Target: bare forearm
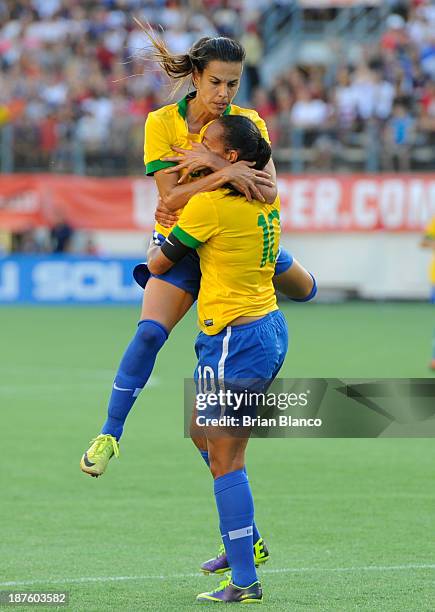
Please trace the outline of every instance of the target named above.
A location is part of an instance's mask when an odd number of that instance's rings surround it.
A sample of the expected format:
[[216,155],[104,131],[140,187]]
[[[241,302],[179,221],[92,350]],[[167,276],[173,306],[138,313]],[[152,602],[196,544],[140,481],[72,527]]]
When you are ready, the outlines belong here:
[[275,201],[276,198],[278,193],[276,184],[274,187],[270,187],[263,185],[258,185],[259,190],[263,196],[266,202],[266,203],[271,204]]
[[[276,181],[273,187],[269,187],[265,185],[260,184],[256,185],[259,191],[265,199],[266,203],[270,204],[274,202],[277,196],[278,191],[277,190]],[[216,160],[213,160],[213,172],[219,170],[231,165],[231,162],[222,158],[216,157]]]
[[162,200],[165,207],[171,211],[174,212],[184,207],[192,196],[198,193],[208,191],[212,191],[221,187],[227,182],[224,173],[219,170],[211,174],[189,183],[175,186],[166,194],[162,195]]
[[173,265],[173,264],[162,252],[160,247],[156,247],[156,248],[148,250],[147,257],[147,262],[148,270],[153,274],[163,274],[169,270]]

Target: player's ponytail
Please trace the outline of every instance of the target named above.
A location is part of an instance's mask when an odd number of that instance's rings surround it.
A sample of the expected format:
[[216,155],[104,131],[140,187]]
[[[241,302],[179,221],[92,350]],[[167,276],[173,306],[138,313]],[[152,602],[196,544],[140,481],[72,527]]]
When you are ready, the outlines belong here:
[[156,61],[169,78],[174,79],[182,79],[192,74],[193,66],[189,53],[183,54],[172,54],[162,39],[158,37],[149,22],[145,25],[134,16],[134,20],[147,37],[151,44],[151,50],[147,50],[145,59],[150,59]]
[[226,37],[203,37],[196,42],[186,54],[172,54],[162,39],[157,36],[149,23],[146,28],[139,20],[135,18],[136,23],[140,26],[151,43],[152,47],[148,58],[157,62],[161,68],[171,80],[180,80],[173,91],[175,91],[182,86],[185,79],[191,76],[196,70],[200,75],[212,60],[227,62],[243,63],[245,56],[245,51],[241,44],[236,41]]
[[242,160],[255,162],[255,169],[262,170],[268,162],[271,156],[271,147],[263,137],[260,131],[253,121],[244,116],[238,115],[224,115],[217,120],[223,129],[223,137],[226,151],[236,150],[238,154],[238,160]]
[[259,169],[263,169],[268,162],[271,156],[271,148],[268,142],[261,135],[258,141],[256,160],[256,164],[253,168]]

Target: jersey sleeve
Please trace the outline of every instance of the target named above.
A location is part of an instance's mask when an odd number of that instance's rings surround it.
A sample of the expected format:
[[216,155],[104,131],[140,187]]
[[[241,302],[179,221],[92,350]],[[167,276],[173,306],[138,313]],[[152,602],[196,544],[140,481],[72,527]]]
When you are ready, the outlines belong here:
[[198,248],[202,244],[218,233],[218,216],[216,206],[211,194],[207,193],[200,193],[193,196],[184,208],[178,222],[172,230],[173,234],[185,245],[191,248]]
[[251,111],[249,118],[253,121],[260,131],[264,139],[265,139],[270,145],[271,143],[266,125],[265,121],[262,119],[256,111]]
[[144,161],[146,175],[151,176],[157,171],[163,169],[176,165],[174,162],[167,162],[161,161],[161,157],[173,156],[174,154],[171,148],[172,143],[169,129],[162,117],[151,112],[146,119],[145,128]]

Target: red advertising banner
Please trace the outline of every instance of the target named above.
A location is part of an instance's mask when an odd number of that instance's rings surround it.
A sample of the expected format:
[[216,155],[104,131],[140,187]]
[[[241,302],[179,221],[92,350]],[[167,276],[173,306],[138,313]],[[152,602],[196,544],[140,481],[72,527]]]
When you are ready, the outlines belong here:
[[[397,175],[347,175],[343,176],[309,175],[303,176],[281,175],[278,180],[281,203],[282,229],[287,232],[351,232],[384,231],[393,232],[420,231],[435,214],[435,175],[411,174]],[[110,230],[131,230],[150,231],[154,224],[154,212],[157,196],[155,184],[152,178],[120,178],[112,179],[51,175],[0,175],[0,229],[19,230],[34,226],[49,225],[60,211],[77,229]]]

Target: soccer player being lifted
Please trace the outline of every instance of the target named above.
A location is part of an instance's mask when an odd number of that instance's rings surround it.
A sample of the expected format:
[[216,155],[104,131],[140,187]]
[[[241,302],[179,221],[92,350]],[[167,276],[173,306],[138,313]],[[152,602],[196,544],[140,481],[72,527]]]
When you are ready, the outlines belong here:
[[[248,390],[264,392],[279,372],[287,352],[288,338],[286,320],[277,305],[273,279],[280,234],[279,197],[270,204],[259,201],[248,202],[246,198],[232,189],[224,174],[214,186],[215,190],[195,195],[189,201],[176,224],[162,246],[149,252],[148,266],[151,274],[163,274],[184,257],[199,257],[202,276],[198,300],[198,323],[201,330],[195,344],[198,361],[195,373],[197,392],[201,390],[205,376],[212,387],[227,388],[228,381],[237,386],[237,381],[255,380]],[[249,438],[250,428],[220,429],[205,426],[202,435],[194,434],[194,442],[202,452],[214,478],[214,491],[221,533],[231,574],[216,590],[199,594],[196,600],[204,602],[258,603],[262,601],[262,589],[256,573],[253,546],[258,536],[254,520],[254,504],[245,467],[245,451]],[[256,168],[263,169],[270,158],[271,149],[254,123],[246,117],[224,116],[211,123],[205,132],[203,145],[232,163],[242,160],[254,162]],[[306,284],[306,294],[315,294],[315,282],[311,275],[294,261],[294,271],[301,284]],[[218,410],[221,416],[229,408],[221,405]]]

